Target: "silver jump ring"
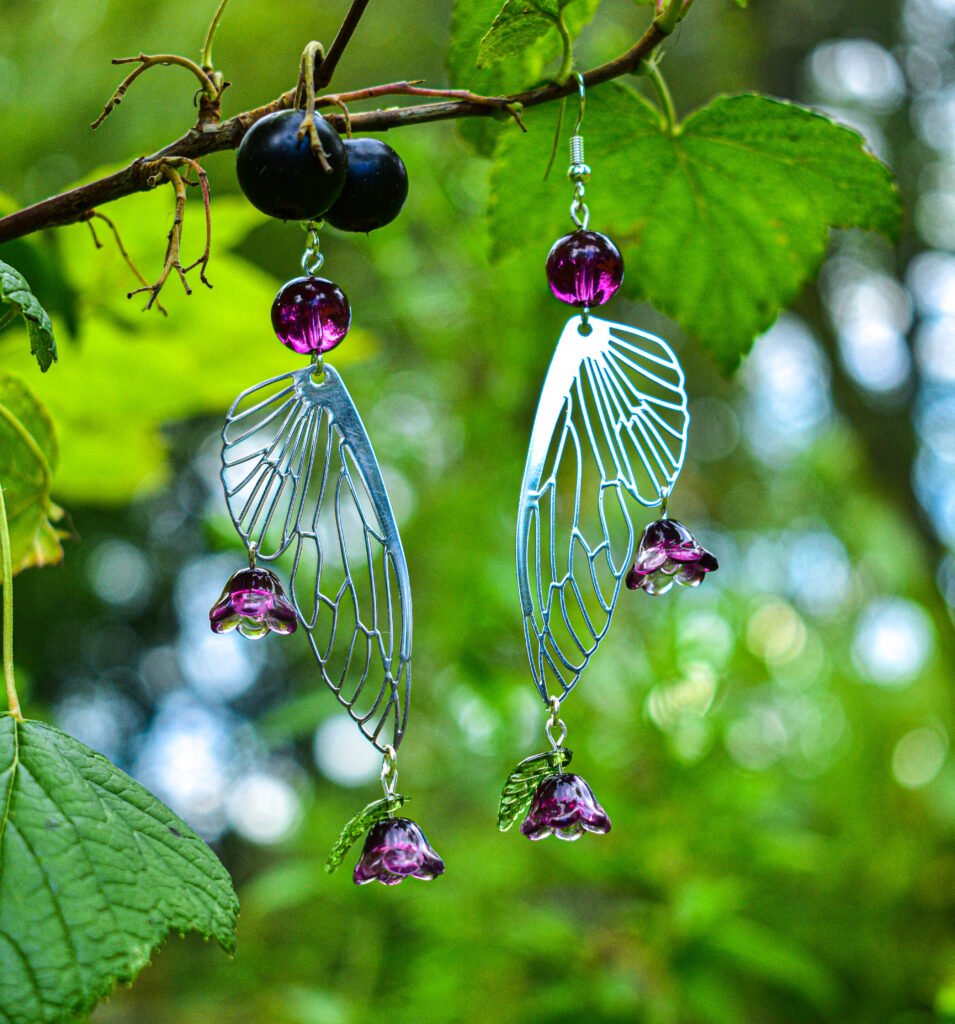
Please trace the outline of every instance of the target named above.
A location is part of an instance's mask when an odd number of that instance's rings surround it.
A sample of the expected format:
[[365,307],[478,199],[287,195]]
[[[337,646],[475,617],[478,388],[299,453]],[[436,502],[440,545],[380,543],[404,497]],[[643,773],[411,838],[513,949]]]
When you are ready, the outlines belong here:
[[319,229],[322,222],[310,221],[302,224],[308,234],[309,238],[301,263],[303,268],[308,276],[313,276],[321,267],[324,261],[324,257],[320,250],[320,244]]
[[318,249],[310,246],[303,255],[302,260],[302,266],[308,276],[314,276],[316,272],[320,269],[324,261],[324,256]]
[[[545,732],[554,750],[557,751],[561,749],[567,734],[567,726],[560,717],[560,699],[555,695],[550,697],[548,704],[550,711],[550,715],[545,726]],[[556,726],[560,726],[560,733],[559,738],[555,739],[552,731]]]
[[574,223],[582,230],[587,230],[589,223],[590,214],[587,205],[576,195],[570,207],[570,215]]
[[397,753],[394,747],[389,744],[384,747],[384,756],[380,778],[386,799],[394,798],[397,782]]

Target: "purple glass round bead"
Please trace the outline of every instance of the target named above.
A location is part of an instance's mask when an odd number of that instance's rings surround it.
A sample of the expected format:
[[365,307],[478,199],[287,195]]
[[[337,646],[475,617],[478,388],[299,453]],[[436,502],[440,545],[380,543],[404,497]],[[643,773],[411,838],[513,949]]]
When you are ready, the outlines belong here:
[[271,314],[272,325],[280,341],[298,354],[325,353],[338,345],[350,329],[351,313],[347,298],[338,286],[327,279],[311,277],[300,277],[287,282],[280,290],[273,303]]
[[615,244],[604,234],[580,229],[557,240],[549,252],[546,263],[546,273],[553,294],[562,301],[576,307],[587,307],[603,305],[615,294],[623,279],[624,273],[623,259]]

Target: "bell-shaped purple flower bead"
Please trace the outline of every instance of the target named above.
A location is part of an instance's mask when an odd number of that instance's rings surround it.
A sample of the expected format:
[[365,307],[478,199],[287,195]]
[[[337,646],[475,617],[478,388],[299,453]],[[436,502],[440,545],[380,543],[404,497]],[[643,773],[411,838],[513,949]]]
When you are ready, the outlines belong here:
[[273,328],[282,343],[299,354],[322,354],[332,349],[340,343],[350,328],[351,312],[347,298],[338,286],[329,280],[315,277],[301,277],[289,281],[282,287],[273,303],[271,314]]
[[297,629],[297,618],[295,610],[287,599],[280,580],[271,570],[260,568],[247,568],[236,572],[228,581],[220,597],[208,614],[213,632],[224,633],[237,628],[242,635],[250,639],[260,639],[272,631],[286,636]]
[[624,267],[622,256],[613,242],[606,236],[597,232],[579,230],[557,240],[549,252],[546,263],[546,274],[553,294],[562,301],[576,307],[602,306],[616,293],[623,279]]
[[575,841],[586,831],[602,835],[610,831],[611,823],[608,815],[597,801],[592,790],[582,777],[572,774],[556,774],[544,778],[539,784],[534,794],[529,811],[521,826],[522,834],[533,841],[553,835],[562,840]]
[[687,528],[676,520],[664,519],[650,524],[645,528],[638,547],[636,561],[626,577],[626,585],[631,589],[642,589],[652,597],[666,593],[676,583],[686,586],[698,586],[708,573],[718,569],[718,562],[714,555],[699,544]]
[[414,821],[404,818],[389,818],[378,822],[370,829],[353,874],[355,884],[362,885],[376,880],[385,885],[397,885],[406,878],[413,877],[422,880],[431,880],[445,872],[444,862],[431,846],[421,829]]

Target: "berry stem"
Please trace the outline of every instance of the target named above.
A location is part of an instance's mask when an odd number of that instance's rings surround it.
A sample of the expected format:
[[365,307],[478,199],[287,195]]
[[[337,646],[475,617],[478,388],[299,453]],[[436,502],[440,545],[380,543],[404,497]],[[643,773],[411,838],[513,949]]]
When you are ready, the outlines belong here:
[[672,96],[656,61],[648,61],[645,67],[647,77],[650,79],[660,99],[662,108],[666,123],[667,134],[674,138],[680,131],[679,122]]
[[211,75],[214,71],[214,67],[212,59],[212,49],[213,41],[223,15],[230,1],[231,0],[221,0],[211,22],[205,38],[201,56],[202,64],[202,70]]
[[302,53],[299,82],[296,91],[295,105],[301,107],[304,99],[305,112],[297,134],[299,141],[308,135],[310,147],[326,174],[332,173],[332,167],[319,137],[315,122],[316,96],[316,62],[325,60],[325,52],[321,42],[311,41]]
[[670,35],[687,14],[694,0],[668,0],[662,11],[655,19],[653,24],[665,35]]
[[0,486],[0,545],[2,549],[2,607],[3,622],[2,635],[2,658],[7,702],[10,714],[19,721],[23,719],[16,687],[13,654],[13,605],[12,582],[13,573],[11,545],[2,486]]
[[564,11],[562,7],[555,20],[555,25],[561,37],[562,49],[562,60],[555,79],[560,85],[566,82],[571,73],[573,61],[572,42],[569,32],[564,20]]

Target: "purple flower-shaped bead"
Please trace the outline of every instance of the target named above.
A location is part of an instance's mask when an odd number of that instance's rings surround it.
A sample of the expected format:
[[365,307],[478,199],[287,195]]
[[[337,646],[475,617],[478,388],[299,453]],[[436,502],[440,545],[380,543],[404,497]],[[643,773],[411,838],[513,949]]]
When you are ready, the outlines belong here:
[[248,568],[236,572],[228,581],[221,596],[208,613],[212,630],[217,633],[224,633],[236,628],[245,637],[255,639],[263,637],[270,632],[275,632],[283,635],[293,633],[297,626],[297,618],[295,610],[288,600],[278,576],[270,570],[261,568]]
[[649,524],[644,531],[639,544],[636,561],[626,577],[626,585],[630,590],[642,589],[652,597],[669,591],[675,582],[685,586],[698,586],[708,573],[718,570],[718,562],[714,555],[701,546],[685,526],[673,519],[665,519]]
[[611,822],[607,814],[597,801],[592,790],[583,778],[574,774],[557,774],[543,778],[535,791],[529,811],[521,826],[521,833],[531,840],[540,840],[553,834],[560,839],[571,841],[576,840],[586,831],[604,835],[611,830]]
[[404,818],[388,818],[378,822],[370,829],[353,874],[355,884],[362,885],[376,880],[385,885],[397,885],[408,877],[431,880],[445,871],[444,862],[431,846],[421,829],[414,821]]

